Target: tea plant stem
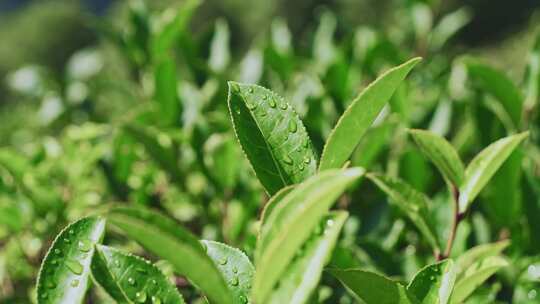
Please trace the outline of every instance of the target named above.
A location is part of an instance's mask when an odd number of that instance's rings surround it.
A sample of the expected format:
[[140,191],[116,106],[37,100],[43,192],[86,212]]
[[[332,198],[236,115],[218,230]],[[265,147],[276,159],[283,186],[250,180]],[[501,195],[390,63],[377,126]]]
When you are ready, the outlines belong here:
[[456,235],[458,226],[461,221],[463,217],[459,210],[459,190],[454,184],[452,187],[453,209],[453,219],[449,237],[447,241],[446,247],[444,253],[438,257],[438,261],[443,259],[448,258],[451,252]]

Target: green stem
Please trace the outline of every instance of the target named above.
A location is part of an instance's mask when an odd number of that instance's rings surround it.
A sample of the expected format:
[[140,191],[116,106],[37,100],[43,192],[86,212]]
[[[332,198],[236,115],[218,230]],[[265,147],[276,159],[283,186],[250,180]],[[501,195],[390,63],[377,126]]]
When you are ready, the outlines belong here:
[[438,257],[438,261],[449,257],[451,252],[456,235],[459,224],[463,218],[462,214],[459,211],[459,196],[460,194],[458,188],[454,185],[452,186],[453,206],[454,210],[453,213],[453,217],[452,224],[449,237],[447,241],[446,247],[444,253]]

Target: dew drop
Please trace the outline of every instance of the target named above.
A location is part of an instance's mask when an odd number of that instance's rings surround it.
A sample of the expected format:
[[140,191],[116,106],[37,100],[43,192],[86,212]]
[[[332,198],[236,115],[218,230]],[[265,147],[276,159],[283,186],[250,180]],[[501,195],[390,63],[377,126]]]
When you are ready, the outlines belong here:
[[57,286],[55,282],[53,281],[48,281],[46,285],[47,285],[48,288],[53,289]]
[[303,144],[304,149],[305,148],[308,148],[309,144],[309,140],[310,139],[306,138]]
[[327,227],[329,227],[329,228],[333,226],[334,224],[334,220],[330,219],[329,218],[326,222]]
[[69,238],[64,238],[64,240],[63,238],[64,242],[69,243],[71,242]]
[[304,166],[301,162],[298,167],[300,171],[303,171],[304,170]]
[[270,98],[269,101],[269,105],[271,108],[275,108],[276,107],[276,103],[274,99]]
[[128,281],[129,284],[133,286],[133,284],[134,286],[136,282],[135,281],[132,277],[129,277],[127,281]]
[[267,95],[263,95],[262,99],[265,100],[269,99],[268,98],[268,96]]
[[146,302],[147,296],[146,292],[142,291],[135,293],[135,298],[137,302],[142,303]]
[[232,282],[230,282],[232,286],[238,286],[239,282],[239,281],[238,277],[234,276],[231,281]]
[[434,281],[435,279],[434,275],[433,277],[432,275],[430,278],[431,281]]
[[219,259],[218,263],[221,265],[226,265],[228,261],[227,257],[223,257]]
[[60,255],[61,254],[61,250],[59,249],[54,249],[54,253],[58,255]]
[[162,303],[160,298],[155,296],[153,296],[151,297],[152,303],[153,304],[160,304]]
[[77,261],[68,259],[65,262],[66,265],[71,272],[77,275],[81,275],[83,271],[83,266]]
[[235,92],[240,92],[240,86],[239,88],[238,84],[234,83],[230,83],[231,89]]
[[291,165],[293,164],[293,160],[287,155],[286,154],[283,158],[284,163],[289,164],[287,165]]
[[92,242],[89,240],[85,239],[78,241],[78,246],[79,250],[84,251],[82,252],[87,252],[91,250],[92,246]]
[[78,287],[79,283],[79,280],[75,279],[76,280],[71,281],[70,285],[73,287]]
[[295,120],[290,120],[289,123],[288,128],[291,133],[295,133],[297,130],[297,124]]
[[250,94],[254,92],[253,88],[250,87],[248,90],[248,94],[249,92]]
[[73,232],[75,231],[71,229],[68,231],[69,235],[74,235],[75,232]]
[[283,102],[280,106],[280,107],[282,110],[286,110],[288,106],[289,105],[285,102]]
[[246,297],[242,295],[241,294],[240,299],[241,303],[246,304],[248,301]]
[[151,282],[153,285],[157,285],[157,281],[154,279],[152,279]]
[[233,273],[236,274],[238,273],[238,271],[237,267],[233,267],[232,270]]
[[118,260],[114,260],[114,264],[116,267],[120,267],[120,261]]
[[53,265],[57,265],[58,263],[58,261],[56,260],[52,260],[51,263]]
[[136,271],[142,274],[146,274],[147,272],[145,269],[141,268],[137,268]]
[[246,102],[246,107],[247,105],[248,109],[253,110],[257,108],[257,104],[255,103],[250,102]]

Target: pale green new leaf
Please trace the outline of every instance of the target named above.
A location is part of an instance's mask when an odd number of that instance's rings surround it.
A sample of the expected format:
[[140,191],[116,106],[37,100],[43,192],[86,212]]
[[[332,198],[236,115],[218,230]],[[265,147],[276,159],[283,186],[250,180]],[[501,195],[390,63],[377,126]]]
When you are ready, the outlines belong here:
[[404,286],[381,275],[371,272],[358,269],[331,269],[327,270],[340,281],[347,289],[351,293],[366,304],[416,304],[421,303],[409,293]]
[[515,126],[519,126],[521,120],[522,110],[524,99],[518,87],[501,71],[499,71],[472,58],[466,58],[465,63],[468,74],[470,77],[480,89],[490,94],[500,101],[500,102],[511,118]]
[[252,280],[255,270],[248,257],[240,250],[218,242],[202,240],[202,243],[208,255],[212,260],[227,282],[227,284],[233,296],[233,303],[240,304],[246,304],[250,293]]
[[259,86],[229,82],[229,91],[228,104],[235,132],[246,155],[260,181],[269,194],[273,194],[285,186],[301,182],[316,172],[317,164],[316,154],[310,139],[302,122],[292,107],[282,98],[271,91]]
[[418,272],[407,287],[407,290],[412,294],[423,304],[446,304],[448,302],[453,290],[456,278],[456,271],[454,263],[452,260],[445,260],[425,267]]
[[330,135],[325,145],[321,158],[319,171],[334,168],[339,168],[345,163],[352,153],[362,137],[377,117],[394,92],[414,66],[422,59],[414,58],[405,63],[386,72],[377,79],[362,91],[359,96],[355,98],[340,118]]
[[409,131],[422,152],[432,161],[442,174],[445,179],[453,185],[457,186],[461,185],[464,175],[465,169],[463,164],[456,151],[450,143],[445,139],[431,132],[423,130],[414,129]]
[[100,285],[116,302],[121,304],[144,303],[147,301],[154,303],[164,303],[179,304],[184,303],[183,298],[176,288],[162,272],[154,265],[149,261],[142,258],[107,246],[97,245],[95,253],[92,260],[91,268],[93,277]]
[[105,220],[98,217],[87,217],[79,220],[69,225],[59,233],[43,260],[38,276],[37,283],[37,304],[74,304],[83,303],[89,282],[90,266],[95,249],[94,245],[100,242],[103,236],[105,227]]
[[280,279],[277,288],[273,290],[268,303],[282,304],[280,303],[299,304],[306,303],[318,284],[322,274],[323,268],[327,263],[331,256],[341,230],[349,214],[343,210],[330,213],[325,219],[324,217],[320,224],[321,228],[316,231],[302,249],[299,250],[297,255],[293,262],[288,266],[287,270]]
[[294,185],[292,185],[283,188],[270,198],[262,210],[260,222],[261,222],[261,227],[265,226],[266,219],[267,219],[269,214],[279,205],[280,205],[284,197],[288,194],[294,189]]
[[434,250],[438,250],[440,247],[440,243],[437,237],[434,226],[430,219],[428,206],[431,205],[429,198],[422,193],[416,190],[411,186],[405,182],[399,179],[377,174],[371,174],[371,173],[366,176],[371,180],[383,191],[387,194],[391,202],[393,203],[406,214],[423,235]]
[[480,152],[475,157],[466,168],[464,181],[459,188],[460,192],[459,201],[459,211],[462,213],[466,211],[471,203],[500,167],[522,141],[528,137],[529,132],[525,132],[503,138],[491,144]]
[[201,243],[191,234],[171,219],[152,211],[147,210],[124,208],[118,208],[110,211],[108,215],[108,222],[119,228],[128,236],[142,245],[149,251],[162,258],[169,261],[178,272],[186,277],[207,296],[212,303],[232,303],[232,296],[224,279],[212,260],[208,257]]
[[479,245],[468,250],[459,256],[456,260],[456,266],[457,278],[460,279],[465,273],[475,262],[483,260],[489,257],[498,255],[511,244],[508,240],[504,240],[499,242]]
[[360,167],[346,170],[329,170],[314,176],[298,186],[284,197],[268,216],[265,224],[262,228],[256,251],[256,272],[252,292],[253,300],[259,303],[264,303],[276,283],[284,272],[296,253],[309,237],[322,218],[328,211],[337,198],[347,189],[349,185],[360,177],[365,172]]
[[491,276],[503,267],[508,266],[508,262],[500,256],[490,256],[471,265],[466,271],[463,277],[457,281],[449,303],[454,304],[460,304]]

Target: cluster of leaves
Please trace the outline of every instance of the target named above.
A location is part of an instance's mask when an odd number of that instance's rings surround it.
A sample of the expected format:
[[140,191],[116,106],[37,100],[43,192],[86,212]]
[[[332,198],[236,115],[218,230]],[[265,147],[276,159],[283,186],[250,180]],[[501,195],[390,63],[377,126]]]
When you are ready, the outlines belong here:
[[[537,105],[540,98],[540,41],[533,47],[523,82],[518,86],[502,72],[472,57],[453,57],[444,51],[451,38],[471,18],[465,8],[440,17],[423,1],[395,9],[406,17],[398,34],[361,26],[337,43],[335,37],[337,18],[324,10],[308,51],[295,47],[285,21],[278,19],[235,64],[228,23],[220,18],[208,35],[194,36],[189,29],[190,19],[201,2],[188,0],[179,7],[156,13],[148,11],[143,2],[135,1],[127,8],[125,24],[118,31],[112,24],[95,24],[104,39],[101,46],[74,54],[62,80],[55,80],[45,68],[26,67],[11,74],[8,82],[23,98],[42,102],[28,130],[11,137],[12,145],[0,148],[0,300],[10,303],[33,301],[40,303],[80,303],[88,301],[127,303],[346,303],[480,303],[497,302],[536,303],[540,266],[540,191]],[[466,167],[461,159],[472,159]]]

